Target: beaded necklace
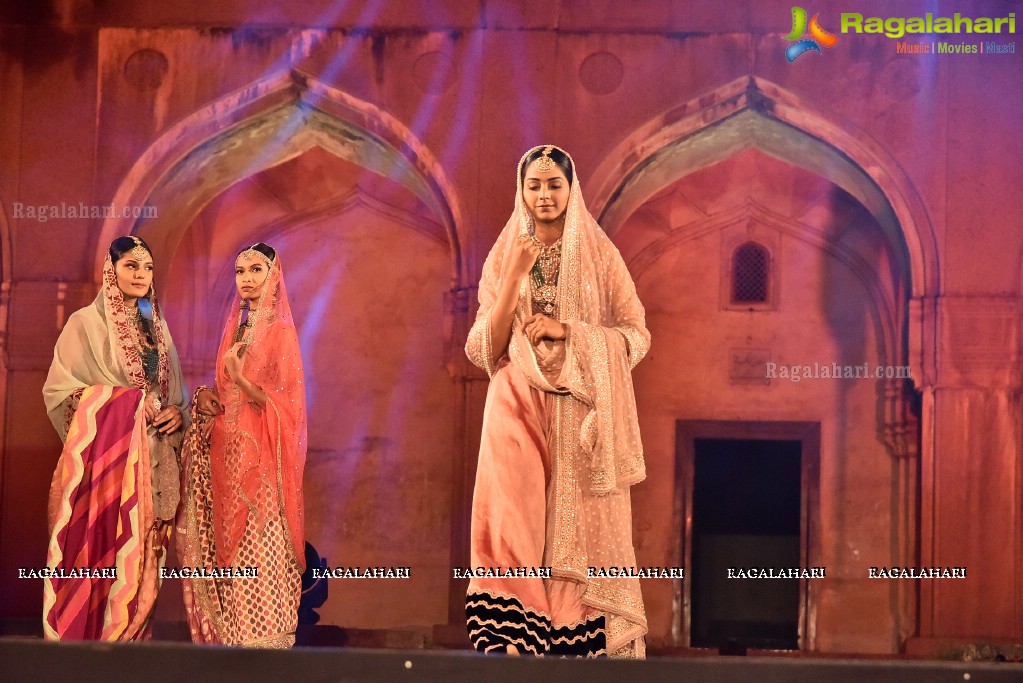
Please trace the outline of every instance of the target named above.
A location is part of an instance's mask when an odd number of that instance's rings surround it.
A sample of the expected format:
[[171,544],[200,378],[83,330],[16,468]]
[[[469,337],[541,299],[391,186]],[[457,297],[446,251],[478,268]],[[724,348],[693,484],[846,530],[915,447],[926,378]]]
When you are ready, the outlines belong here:
[[538,246],[540,253],[530,273],[530,281],[534,312],[550,316],[554,314],[557,296],[557,288],[560,270],[562,241],[560,237],[553,245],[547,246],[535,236],[531,236],[532,241]]

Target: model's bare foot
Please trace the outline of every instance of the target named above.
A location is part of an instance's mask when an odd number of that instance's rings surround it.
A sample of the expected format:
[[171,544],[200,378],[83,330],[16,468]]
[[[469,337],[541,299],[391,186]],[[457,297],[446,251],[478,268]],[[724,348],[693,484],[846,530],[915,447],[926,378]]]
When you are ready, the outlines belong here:
[[512,656],[519,656],[520,654],[516,646],[509,643],[506,647],[506,654]]

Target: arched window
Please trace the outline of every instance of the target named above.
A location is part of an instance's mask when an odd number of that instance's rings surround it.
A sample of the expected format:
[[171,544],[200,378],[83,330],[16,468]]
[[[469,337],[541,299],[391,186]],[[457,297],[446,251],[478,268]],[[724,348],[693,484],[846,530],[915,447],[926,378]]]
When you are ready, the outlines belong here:
[[754,242],[745,242],[733,252],[732,263],[731,304],[760,304],[769,303],[770,256],[766,248]]

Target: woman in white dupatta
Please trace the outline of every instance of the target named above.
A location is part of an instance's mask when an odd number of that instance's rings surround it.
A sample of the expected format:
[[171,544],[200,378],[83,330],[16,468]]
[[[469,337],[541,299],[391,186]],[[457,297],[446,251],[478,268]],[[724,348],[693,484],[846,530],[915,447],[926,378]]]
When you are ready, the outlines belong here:
[[531,148],[519,161],[515,209],[486,260],[479,288],[480,307],[465,349],[470,359],[490,376],[472,510],[470,566],[497,569],[471,579],[466,604],[469,638],[479,651],[515,654],[644,657],[647,625],[638,579],[611,575],[636,565],[632,540],[630,486],[646,477],[630,371],[648,351],[650,338],[632,278],[616,248],[586,209],[572,158],[561,149],[548,145]]
[[44,633],[48,639],[129,641],[149,638],[150,621],[161,581],[159,575],[179,500],[180,480],[177,459],[183,432],[186,398],[179,361],[153,287],[154,258],[146,242],[133,235],[114,239],[104,263],[102,287],[92,304],[72,313],[61,332],[43,390],[47,412],[64,445],[52,480],[48,508],[49,538],[47,564],[50,568],[90,569],[89,576],[51,576],[44,580]]

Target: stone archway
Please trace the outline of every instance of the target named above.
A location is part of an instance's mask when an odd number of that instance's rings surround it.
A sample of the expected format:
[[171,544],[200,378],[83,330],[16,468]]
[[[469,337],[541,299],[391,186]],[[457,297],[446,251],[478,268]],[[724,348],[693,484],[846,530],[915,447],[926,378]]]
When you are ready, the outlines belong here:
[[632,131],[594,172],[591,206],[602,225],[611,236],[631,213],[663,185],[750,147],[831,180],[866,206],[881,225],[895,253],[900,254],[909,277],[904,297],[907,305],[898,312],[900,333],[905,329],[906,347],[902,350],[911,366],[918,390],[933,386],[936,373],[933,340],[936,312],[933,304],[940,286],[936,240],[930,218],[914,186],[894,158],[868,136],[860,135],[795,95],[764,79],[752,77],[738,79],[661,115]]
[[662,181],[688,173],[730,156],[740,149],[751,147],[828,178],[860,200],[894,236],[899,234],[912,274],[911,297],[935,296],[938,286],[937,250],[932,224],[914,187],[895,160],[868,137],[860,136],[784,89],[762,78],[740,78],[706,95],[675,108],[631,132],[609,155],[594,173],[591,205],[609,234],[613,234],[629,211],[650,195],[651,180]]
[[[923,431],[932,429],[929,407],[936,375],[934,338],[938,319],[935,304],[940,288],[937,245],[931,220],[913,184],[892,157],[868,136],[860,135],[792,93],[763,78],[739,78],[706,95],[679,106],[635,129],[609,154],[594,174],[593,212],[609,235],[614,235],[628,217],[652,195],[671,182],[751,148],[829,180],[861,202],[878,222],[898,262],[896,270],[909,275],[883,319],[881,344],[890,358],[909,365],[916,390],[923,394],[925,413],[921,418]],[[916,430],[907,430],[906,417],[909,410],[900,381],[884,385],[880,410],[883,435],[893,454],[916,452]]]
[[[931,392],[936,375],[933,343],[936,312],[934,305],[940,286],[936,243],[931,221],[915,188],[892,157],[871,139],[845,127],[791,93],[766,80],[754,77],[738,79],[649,121],[626,136],[594,173],[592,209],[609,235],[614,235],[625,219],[659,189],[680,178],[751,148],[830,180],[862,203],[879,223],[903,273],[909,274],[884,324],[882,344],[891,358],[909,364],[917,391]],[[900,386],[886,386],[885,429],[896,450],[915,450],[914,435],[906,434],[902,422],[905,409]]]
[[293,158],[318,145],[341,158],[398,181],[428,206],[447,233],[450,250],[452,287],[459,286],[464,276],[459,233],[463,221],[458,198],[438,161],[407,127],[385,111],[294,69],[265,79],[220,98],[172,126],[141,155],[118,188],[112,203],[117,206],[155,206],[157,216],[138,218],[116,216],[105,219],[98,237],[95,274],[98,280],[102,265],[103,246],[119,234],[140,234],[160,253],[171,254],[192,219],[210,199],[239,179]]
[[[918,446],[920,435],[933,427],[933,416],[927,411],[927,397],[934,392],[933,303],[939,288],[936,246],[929,217],[911,182],[884,150],[769,82],[743,78],[663,114],[629,133],[594,174],[591,207],[608,233],[635,246],[634,232],[621,232],[648,201],[668,201],[658,193],[684,179],[748,153],[756,153],[830,184],[869,214],[890,258],[884,261],[884,274],[892,287],[876,287],[870,265],[853,253],[799,227],[791,228],[752,199],[729,214],[719,212],[694,225],[693,232],[674,229],[674,223],[657,242],[652,232],[644,233],[643,244],[626,257],[642,291],[643,270],[672,249],[695,249],[698,240],[713,232],[728,229],[738,235],[777,234],[780,239],[803,243],[807,253],[818,252],[844,272],[852,273],[863,293],[863,313],[869,318],[878,357],[894,365],[909,365],[915,389],[924,395],[924,413],[918,416],[907,381],[878,381],[872,401],[877,411],[859,411],[858,425],[870,425],[883,449],[869,456],[873,467],[886,469],[885,482],[890,482],[889,509],[892,561],[914,562],[921,542],[917,518],[921,503],[919,485],[921,463],[927,456]],[[916,630],[918,599],[911,588],[892,588],[892,632],[901,643]],[[839,442],[833,442],[827,469],[839,491],[847,476]],[[855,394],[835,393],[840,406],[865,398],[861,386]],[[690,351],[687,360],[710,375],[708,360]],[[684,367],[670,350],[663,353],[669,368]],[[762,410],[758,419],[791,419]],[[753,398],[762,394],[734,389],[731,394]],[[652,276],[656,282],[664,282],[665,265]],[[661,391],[646,402],[660,406]],[[714,411],[713,405],[699,404],[697,410]],[[743,411],[733,400],[727,410]],[[933,446],[925,437],[923,450]]]

